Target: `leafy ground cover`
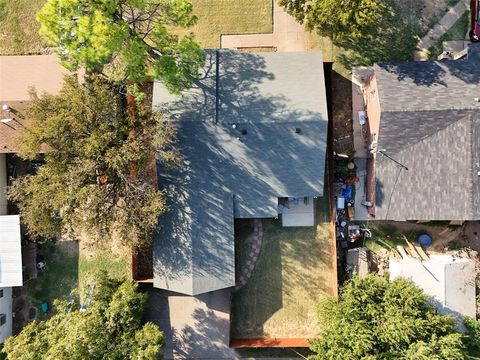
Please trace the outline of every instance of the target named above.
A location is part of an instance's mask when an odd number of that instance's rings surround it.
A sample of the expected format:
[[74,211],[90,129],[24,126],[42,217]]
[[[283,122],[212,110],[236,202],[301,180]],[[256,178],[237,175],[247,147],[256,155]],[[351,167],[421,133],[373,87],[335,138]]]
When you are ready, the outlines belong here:
[[[320,329],[316,317],[316,304],[324,295],[333,295],[333,287],[334,270],[331,251],[331,233],[328,202],[326,198],[318,198],[316,202],[316,226],[312,227],[282,228],[280,219],[264,219],[264,237],[261,251],[252,276],[247,284],[234,295],[232,311],[232,338],[282,337],[286,338],[299,337],[311,337],[317,334]],[[246,225],[236,229],[236,264],[245,259],[249,248],[241,241],[248,238],[252,229]]]

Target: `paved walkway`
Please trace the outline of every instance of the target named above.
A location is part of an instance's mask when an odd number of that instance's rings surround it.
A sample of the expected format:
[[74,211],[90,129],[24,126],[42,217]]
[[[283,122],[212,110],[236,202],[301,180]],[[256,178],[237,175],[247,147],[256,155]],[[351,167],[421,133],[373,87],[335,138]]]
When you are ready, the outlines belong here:
[[263,227],[261,219],[257,218],[253,220],[254,224],[254,234],[250,248],[250,251],[247,262],[244,265],[244,267],[236,285],[235,290],[236,291],[244,287],[252,275],[254,270],[257,259],[261,249],[263,238]]
[[269,47],[274,48],[278,51],[305,51],[305,34],[304,25],[300,24],[273,0],[273,33],[265,34],[251,34],[221,35],[221,48],[248,48]]
[[429,31],[419,42],[417,46],[417,50],[414,55],[415,60],[428,60],[428,50],[434,43],[438,39],[454,25],[464,12],[469,9],[469,0],[460,0],[457,4],[448,11],[434,28]]

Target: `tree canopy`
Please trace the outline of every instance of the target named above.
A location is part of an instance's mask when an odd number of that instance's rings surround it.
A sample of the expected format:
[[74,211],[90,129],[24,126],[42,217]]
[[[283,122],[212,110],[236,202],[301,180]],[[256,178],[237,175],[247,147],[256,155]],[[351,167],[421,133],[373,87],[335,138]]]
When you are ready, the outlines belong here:
[[390,3],[386,0],[316,0],[312,1],[302,0],[279,0],[279,4],[284,7],[293,16],[299,21],[306,23],[307,28],[318,31],[321,35],[336,38],[345,36],[358,38],[365,34],[376,27],[387,17],[393,16],[394,12]]
[[151,170],[155,168],[155,157],[167,167],[177,165],[180,159],[174,146],[175,130],[148,106],[138,105],[134,115],[130,114],[120,89],[98,76],[88,78],[81,85],[74,76],[66,78],[63,88],[58,95],[33,95],[31,107],[24,115],[32,121],[22,136],[20,155],[26,159],[36,159],[40,148],[45,147],[44,163],[34,175],[29,175],[16,179],[14,185],[8,189],[8,197],[18,204],[22,218],[28,229],[29,235],[34,238],[52,238],[62,233],[87,234],[91,239],[106,242],[110,239],[120,240],[124,245],[138,245],[149,241],[151,232],[156,226],[158,217],[165,209],[163,193],[158,189]]
[[427,296],[416,286],[403,279],[390,282],[384,277],[370,275],[364,278],[354,278],[342,289],[340,300],[326,299],[318,307],[319,320],[324,329],[319,338],[312,342],[312,349],[316,354],[313,359],[323,360],[334,359],[350,360],[369,359],[424,359],[453,360],[466,358],[466,348],[461,334],[456,331],[454,320],[450,317],[440,315],[428,302]]
[[418,41],[419,36],[425,29],[419,14],[422,10],[422,3],[414,0],[403,1],[383,0],[277,0],[280,5],[300,22],[305,23],[306,28],[325,37],[329,37],[335,46],[340,49],[335,58],[346,66],[370,65],[374,62],[398,60],[411,60]]
[[90,303],[86,309],[82,309],[78,298],[70,303],[65,300],[56,300],[54,304],[57,312],[47,320],[30,322],[18,335],[6,339],[2,351],[7,355],[7,359],[24,360],[51,360],[116,359],[120,360],[129,359],[155,360],[159,358],[159,353],[164,344],[164,338],[162,333],[154,323],[141,324],[141,319],[146,306],[146,296],[138,292],[135,284],[129,281],[123,282],[115,279],[109,278],[105,272],[97,272],[92,283],[83,290],[83,304],[90,298]]
[[36,16],[41,25],[40,33],[48,42],[57,47],[57,51],[64,65],[73,71],[83,65],[88,70],[107,71],[111,78],[121,81],[127,80],[132,83],[141,83],[149,76],[161,79],[169,90],[175,93],[191,86],[192,79],[197,78],[199,69],[204,63],[204,55],[199,45],[192,36],[177,37],[170,30],[175,27],[188,28],[196,22],[196,18],[192,13],[192,5],[186,0],[98,0],[94,1],[76,0],[48,0]]

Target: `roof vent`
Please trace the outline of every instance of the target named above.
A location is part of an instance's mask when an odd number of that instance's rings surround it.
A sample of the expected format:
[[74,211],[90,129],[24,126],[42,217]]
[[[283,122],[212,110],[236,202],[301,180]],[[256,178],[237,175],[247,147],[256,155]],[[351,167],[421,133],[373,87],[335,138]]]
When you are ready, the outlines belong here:
[[301,128],[297,127],[295,129],[295,133],[297,134],[301,134],[302,133]]
[[7,104],[3,104],[2,106],[2,110],[8,112],[10,112],[10,109],[8,105]]
[[480,102],[480,97],[475,97],[474,100],[476,102]]
[[242,129],[241,132],[242,135],[247,135],[247,133],[248,133],[246,129]]
[[235,129],[237,128],[237,125],[236,124],[232,124],[232,128]]

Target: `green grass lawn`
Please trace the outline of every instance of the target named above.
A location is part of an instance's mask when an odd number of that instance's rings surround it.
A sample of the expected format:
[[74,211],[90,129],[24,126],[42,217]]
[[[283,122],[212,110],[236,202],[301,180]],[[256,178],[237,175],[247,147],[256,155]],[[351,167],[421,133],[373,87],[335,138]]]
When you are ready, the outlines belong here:
[[27,283],[28,289],[33,305],[38,307],[44,301],[48,301],[51,305],[54,299],[66,299],[72,291],[89,279],[89,274],[96,269],[101,269],[107,271],[112,277],[125,278],[129,275],[130,269],[130,264],[127,258],[115,254],[111,252],[101,252],[88,259],[80,254],[77,241],[62,241],[54,244],[48,244],[42,245],[40,250],[46,261],[47,265],[47,270],[40,272],[38,278]]
[[464,41],[467,33],[469,29],[469,20],[470,12],[466,11],[448,31],[439,38],[429,50],[429,58],[432,60],[436,60],[437,56],[443,52],[443,42],[456,40],[460,41]]
[[204,48],[216,48],[220,47],[220,34],[226,34],[249,33],[267,33],[273,31],[272,18],[272,0],[191,0],[195,14],[198,18],[197,24],[190,29],[175,31],[180,35],[193,33]]
[[0,55],[19,55],[38,54],[46,51],[46,45],[38,33],[39,25],[36,20],[35,16],[38,10],[42,7],[46,0],[0,0]]
[[[232,338],[253,338],[260,337],[307,338],[315,336],[320,329],[316,316],[316,305],[321,297],[334,292],[335,284],[335,270],[332,264],[331,241],[328,202],[323,198],[317,200],[316,207],[317,226],[310,227],[282,228],[280,219],[264,219],[264,238],[261,251],[252,276],[247,284],[234,295],[232,307]],[[248,237],[250,229],[244,226],[245,233],[236,233],[236,264],[241,268],[240,261],[245,261],[245,255],[250,249],[241,241]]]

